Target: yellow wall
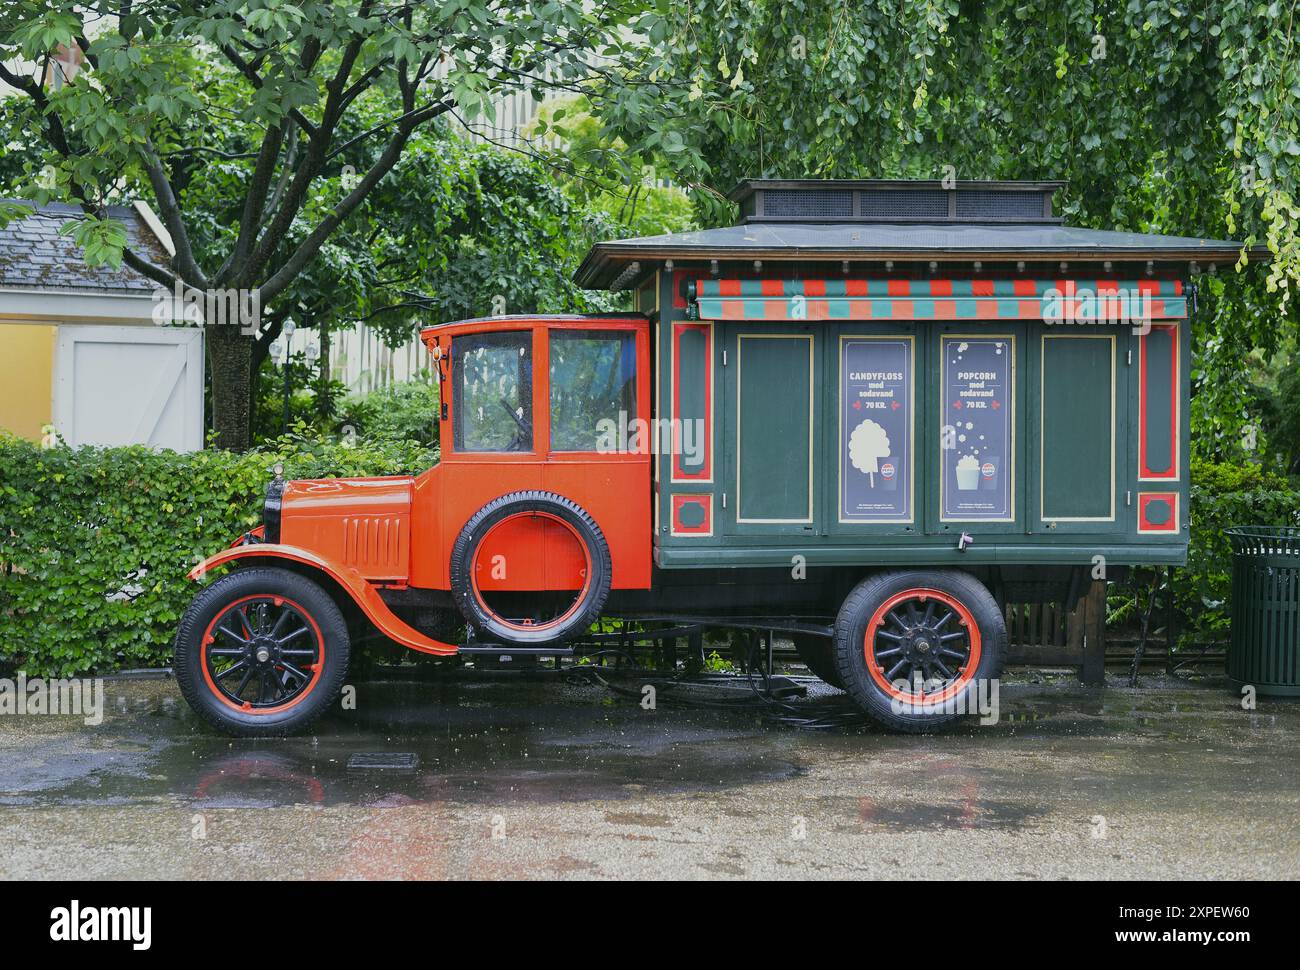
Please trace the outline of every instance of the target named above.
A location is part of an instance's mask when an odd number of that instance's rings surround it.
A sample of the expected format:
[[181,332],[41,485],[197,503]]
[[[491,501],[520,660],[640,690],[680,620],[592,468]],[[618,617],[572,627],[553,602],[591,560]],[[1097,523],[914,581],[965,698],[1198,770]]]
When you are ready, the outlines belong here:
[[52,422],[52,382],[56,327],[26,324],[0,324],[0,428],[28,438],[40,439],[43,427]]

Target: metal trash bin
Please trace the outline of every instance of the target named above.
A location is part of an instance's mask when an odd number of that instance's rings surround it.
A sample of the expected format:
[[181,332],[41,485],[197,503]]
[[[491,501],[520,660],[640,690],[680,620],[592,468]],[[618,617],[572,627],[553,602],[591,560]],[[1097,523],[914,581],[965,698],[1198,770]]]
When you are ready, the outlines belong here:
[[1300,528],[1247,526],[1225,529],[1233,548],[1230,646],[1227,661],[1228,676],[1235,689],[1251,684],[1260,695],[1300,696]]

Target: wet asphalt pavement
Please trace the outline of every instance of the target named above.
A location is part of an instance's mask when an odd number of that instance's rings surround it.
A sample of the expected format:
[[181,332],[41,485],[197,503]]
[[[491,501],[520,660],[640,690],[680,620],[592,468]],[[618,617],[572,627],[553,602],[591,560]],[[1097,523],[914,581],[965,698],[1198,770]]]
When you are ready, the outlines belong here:
[[[1002,684],[1000,723],[925,737],[892,735],[862,723],[815,731],[772,720],[756,705],[701,709],[663,702],[652,712],[596,686],[556,678],[465,673],[440,681],[361,684],[355,711],[334,711],[309,735],[284,740],[236,741],[215,734],[191,714],[170,680],[108,681],[106,719],[93,728],[72,717],[0,716],[0,877],[7,878],[914,878],[1294,878],[1300,874],[1300,701],[1260,699],[1257,711],[1244,711],[1222,681],[1146,675],[1143,688],[1084,689],[1070,681],[1020,671]],[[800,710],[843,715],[850,710],[843,696],[821,688]]]

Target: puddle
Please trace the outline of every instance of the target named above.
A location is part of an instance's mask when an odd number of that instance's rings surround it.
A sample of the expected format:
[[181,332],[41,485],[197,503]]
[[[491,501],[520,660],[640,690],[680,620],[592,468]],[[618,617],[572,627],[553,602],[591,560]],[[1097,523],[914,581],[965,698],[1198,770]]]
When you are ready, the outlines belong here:
[[[72,719],[0,718],[0,806],[167,804],[214,808],[298,805],[382,807],[440,802],[549,804],[598,799],[628,802],[654,795],[727,792],[803,778],[815,767],[819,784],[865,769],[892,795],[848,809],[860,830],[1012,828],[1028,824],[1064,792],[1100,798],[1114,792],[1117,779],[1137,797],[1178,799],[1193,786],[1221,786],[1224,767],[1255,787],[1282,792],[1300,786],[1296,739],[1300,732],[1300,702],[1261,700],[1258,710],[1243,713],[1232,694],[1213,685],[1157,682],[1148,688],[1083,689],[1069,682],[1003,686],[1000,723],[985,728],[972,721],[937,736],[896,736],[859,722],[816,732],[769,719],[759,707],[667,707],[651,712],[596,687],[542,677],[479,677],[471,675],[437,681],[358,684],[357,710],[329,714],[311,735],[281,740],[233,740],[214,733],[187,709],[171,681],[111,681],[105,723],[90,728]],[[852,709],[846,697],[811,698],[800,710],[843,715]],[[1085,760],[1087,771],[1064,768],[1061,753]],[[656,822],[618,813],[620,824],[654,826]]]

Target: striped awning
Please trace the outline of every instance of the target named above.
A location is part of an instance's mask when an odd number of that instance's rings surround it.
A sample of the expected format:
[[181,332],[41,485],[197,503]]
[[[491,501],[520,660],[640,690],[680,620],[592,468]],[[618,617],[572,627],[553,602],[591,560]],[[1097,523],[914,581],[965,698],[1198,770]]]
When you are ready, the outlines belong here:
[[1134,321],[1187,317],[1187,301],[1181,280],[1040,280],[840,279],[836,280],[710,279],[695,280],[688,312],[693,319],[720,320],[1042,320],[1077,323]]

